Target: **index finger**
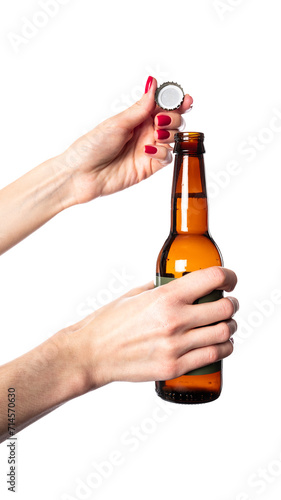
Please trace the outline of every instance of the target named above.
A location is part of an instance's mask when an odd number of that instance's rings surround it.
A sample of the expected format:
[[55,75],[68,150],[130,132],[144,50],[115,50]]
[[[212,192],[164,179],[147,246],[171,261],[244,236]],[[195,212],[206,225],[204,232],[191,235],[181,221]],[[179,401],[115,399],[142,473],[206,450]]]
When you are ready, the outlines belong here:
[[193,304],[195,300],[204,296],[210,293],[214,290],[224,290],[228,292],[232,291],[235,287],[237,282],[237,275],[231,270],[217,266],[207,268],[200,270],[194,271],[178,279],[172,281],[165,286],[169,286],[175,298],[183,301],[186,303]]

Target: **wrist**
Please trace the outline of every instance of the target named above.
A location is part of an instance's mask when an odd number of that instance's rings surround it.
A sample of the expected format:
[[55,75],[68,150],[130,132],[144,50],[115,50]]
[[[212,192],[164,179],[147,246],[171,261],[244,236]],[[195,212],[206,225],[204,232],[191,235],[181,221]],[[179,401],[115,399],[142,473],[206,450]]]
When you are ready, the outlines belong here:
[[87,354],[80,337],[76,333],[71,331],[71,327],[60,331],[48,340],[45,347],[46,351],[45,359],[48,355],[48,352],[53,359],[54,363],[55,378],[58,383],[57,389],[59,396],[63,401],[58,401],[58,404],[82,395],[86,393],[91,389],[89,381],[87,362]]
[[70,169],[65,167],[62,157],[59,156],[46,161],[25,174],[24,175],[1,190],[0,205],[0,222],[1,230],[0,253],[3,253],[43,225],[60,212],[66,208],[76,203],[72,181],[73,173]]
[[76,176],[76,169],[72,168],[68,161],[66,154],[67,153],[63,153],[49,160],[48,161],[52,169],[56,200],[55,205],[56,214],[78,203],[75,195],[74,184],[74,179]]
[[63,341],[67,347],[69,354],[69,358],[72,362],[76,376],[76,388],[80,395],[84,394],[90,391],[101,387],[113,381],[111,370],[112,365],[108,360],[112,360],[111,347],[105,341],[102,335],[97,334],[100,330],[100,326],[97,322],[97,319],[94,314],[89,322],[87,318],[83,326],[77,327],[77,325],[71,326],[59,333],[62,337]]

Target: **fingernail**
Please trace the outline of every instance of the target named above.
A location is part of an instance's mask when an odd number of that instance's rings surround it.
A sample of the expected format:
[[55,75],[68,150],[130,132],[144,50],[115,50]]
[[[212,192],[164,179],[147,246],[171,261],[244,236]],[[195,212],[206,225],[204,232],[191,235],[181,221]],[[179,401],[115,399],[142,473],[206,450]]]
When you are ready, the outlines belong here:
[[239,303],[237,299],[233,297],[229,297],[228,295],[227,299],[228,299],[232,302],[234,309],[234,315],[239,309]]
[[226,322],[228,325],[230,333],[231,338],[237,330],[237,324],[235,320],[233,319],[231,319]]
[[150,90],[153,80],[153,77],[151,76],[149,76],[146,83],[145,88],[145,94],[149,92],[148,91]]
[[158,126],[166,126],[170,124],[172,120],[170,116],[166,115],[161,115],[157,117],[158,121]]
[[157,130],[157,135],[159,140],[169,139],[168,138],[170,137],[170,132],[166,130]]
[[157,152],[157,148],[153,146],[147,145],[145,147],[145,153],[150,154],[156,154]]

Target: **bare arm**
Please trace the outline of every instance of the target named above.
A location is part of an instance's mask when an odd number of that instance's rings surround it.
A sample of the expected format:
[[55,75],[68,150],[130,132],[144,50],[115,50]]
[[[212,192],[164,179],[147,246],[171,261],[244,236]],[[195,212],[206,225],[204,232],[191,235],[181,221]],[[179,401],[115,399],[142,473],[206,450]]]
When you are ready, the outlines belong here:
[[71,177],[73,173],[70,169],[62,168],[62,159],[58,157],[49,160],[40,165],[0,191],[0,254],[2,254],[44,224],[67,206],[71,206],[74,202],[69,188]]
[[0,367],[0,443],[8,438],[8,388],[15,389],[15,401],[14,412],[16,433],[22,429],[56,408],[68,400],[86,392],[86,381],[85,372],[81,363],[80,350],[76,344],[75,339],[71,337],[72,330],[70,328],[56,334],[42,344],[16,359]]

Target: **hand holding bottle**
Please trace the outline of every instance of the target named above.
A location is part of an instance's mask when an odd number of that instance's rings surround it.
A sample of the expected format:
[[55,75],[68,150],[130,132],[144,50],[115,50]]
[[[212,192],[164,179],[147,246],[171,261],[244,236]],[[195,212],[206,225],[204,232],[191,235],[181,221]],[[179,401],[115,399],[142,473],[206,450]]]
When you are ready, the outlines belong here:
[[223,298],[215,302],[192,304],[199,298],[216,289],[231,292],[236,285],[237,277],[233,271],[220,267],[212,267],[191,273],[158,288],[154,288],[153,282],[132,290],[123,296],[99,309],[83,320],[69,328],[69,345],[75,346],[76,356],[80,361],[80,373],[84,373],[85,386],[90,390],[114,381],[142,381],[171,379],[192,370],[217,361],[230,355],[233,350],[233,344],[229,341],[238,326],[232,318],[238,308],[238,301],[234,298]]
[[[195,300],[215,289],[230,291],[234,289],[237,279],[235,273],[225,268],[215,267],[193,272],[158,288],[154,288],[153,282],[135,289],[93,313],[78,323],[61,330],[37,347],[16,359],[0,367],[0,401],[5,400],[7,387],[17,387],[17,418],[16,423],[18,431],[65,402],[114,381],[135,381],[163,380],[180,376],[186,372],[226,357],[232,353],[233,345],[230,340],[237,327],[232,317],[238,308],[238,301],[234,298],[223,298],[215,302],[200,304],[192,304]],[[7,423],[4,412],[0,420],[0,442],[7,437]]]

